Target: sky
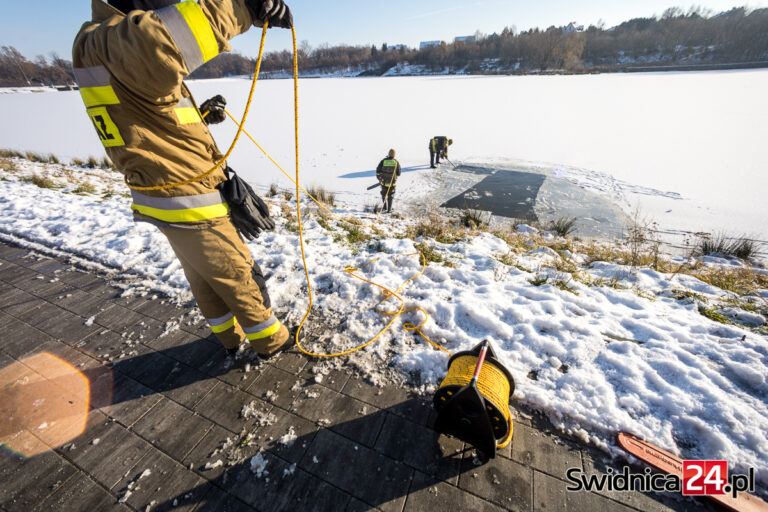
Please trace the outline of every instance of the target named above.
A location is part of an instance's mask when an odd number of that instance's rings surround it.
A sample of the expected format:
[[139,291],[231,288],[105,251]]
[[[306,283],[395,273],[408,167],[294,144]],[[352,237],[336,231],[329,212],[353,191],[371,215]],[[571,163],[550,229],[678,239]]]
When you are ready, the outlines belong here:
[[[332,2],[318,2],[314,0],[287,0],[294,14],[298,39],[316,47],[325,43],[332,45],[343,44],[361,45],[404,44],[417,48],[420,41],[435,40],[451,41],[456,36],[472,35],[477,31],[487,34],[501,31],[504,27],[513,26],[519,31],[535,27],[562,26],[574,21],[585,26],[603,21],[610,27],[632,18],[661,15],[667,7],[678,6],[687,10],[691,5],[669,0],[553,0],[522,1],[502,0],[419,0],[390,0],[386,2],[339,0]],[[0,0],[0,45],[14,46],[29,58],[54,52],[69,59],[73,38],[82,23],[90,18],[90,0],[36,0],[30,1]],[[258,53],[259,33],[255,29],[232,40],[233,49],[247,56],[254,56]],[[695,4],[717,12],[725,11],[737,5],[746,5],[751,8],[768,7],[768,0],[740,3],[736,0],[703,0]],[[288,49],[291,45],[290,32],[283,30],[272,30],[267,40],[267,51]]]

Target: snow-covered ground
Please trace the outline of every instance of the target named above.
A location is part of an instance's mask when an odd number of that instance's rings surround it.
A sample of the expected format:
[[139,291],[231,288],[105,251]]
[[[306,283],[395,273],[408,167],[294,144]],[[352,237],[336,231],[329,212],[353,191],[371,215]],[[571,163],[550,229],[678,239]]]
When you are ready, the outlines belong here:
[[[373,181],[373,169],[389,148],[395,148],[406,172],[398,186],[402,198],[412,193],[416,201],[428,198],[430,189],[422,167],[428,161],[427,140],[442,133],[456,140],[449,154],[453,162],[538,166],[613,198],[628,213],[638,204],[666,230],[725,231],[768,241],[768,204],[763,195],[768,186],[768,147],[764,142],[764,121],[760,113],[768,111],[768,70],[712,72],[494,77],[470,76],[366,78],[352,79],[304,79],[300,84],[301,152],[302,181],[306,184],[319,183],[339,192],[350,203],[361,205],[375,199],[375,192],[364,192]],[[56,153],[61,159],[103,154],[77,92],[55,92],[48,94],[0,94],[0,109],[9,121],[0,125],[0,147]],[[248,129],[287,169],[293,166],[293,114],[291,81],[266,79],[259,84]],[[246,139],[231,158],[232,165],[257,184],[289,183]],[[228,99],[231,113],[240,116],[250,83],[241,78],[191,82],[190,86],[200,101],[219,92]],[[228,121],[212,129],[223,147],[231,139],[236,128]]]
[[[634,273],[610,260],[585,264],[587,256],[578,250],[557,252],[541,244],[558,241],[552,234],[521,226],[527,234],[511,234],[505,240],[484,231],[445,245],[425,238],[406,238],[404,230],[420,221],[403,210],[404,218],[366,213],[353,205],[341,203],[334,209],[340,216],[354,215],[363,221],[362,233],[381,233],[369,241],[349,242],[343,223],[311,214],[304,221],[308,263],[316,301],[305,331],[309,336],[307,348],[321,352],[348,349],[371,339],[389,320],[372,310],[382,297],[378,289],[346,274],[346,267],[360,267],[374,257],[380,258],[356,273],[393,290],[420,270],[415,244],[422,243],[434,250],[444,262],[429,264],[424,274],[401,291],[407,307],[420,306],[430,315],[423,334],[454,352],[469,349],[483,339],[489,339],[516,379],[515,399],[547,413],[557,426],[611,452],[616,431],[627,430],[694,459],[726,459],[740,474],[755,466],[763,490],[768,482],[768,336],[751,326],[764,325],[768,308],[768,290],[755,290],[750,297],[739,297],[685,274],[670,275],[643,268]],[[154,226],[134,223],[129,212],[129,201],[116,173],[13,160],[15,169],[0,172],[0,238],[42,251],[74,256],[83,264],[97,266],[121,279],[127,294],[161,291],[181,301],[191,298],[182,270],[164,238]],[[279,228],[248,245],[264,269],[278,315],[293,325],[303,317],[308,301],[290,203],[278,196],[268,199]],[[421,390],[430,394],[445,374],[447,357],[403,328],[400,320],[377,342],[347,358],[330,360],[319,368],[348,364],[383,382],[388,371],[414,377]],[[699,314],[699,306],[717,307],[735,323],[721,324]],[[23,179],[34,174],[49,177],[58,188],[41,188]],[[580,267],[584,277],[578,281],[553,267],[569,263]],[[711,257],[705,264],[739,269],[741,263]],[[95,186],[92,192],[75,193],[82,181]],[[410,313],[402,319],[418,323],[422,316]]]
[[[380,257],[358,273],[393,289],[420,270],[413,244],[426,243],[448,264],[434,263],[401,293],[408,306],[420,306],[431,315],[423,333],[456,353],[489,338],[517,380],[516,399],[543,411],[560,427],[611,451],[615,431],[625,429],[692,458],[728,459],[739,473],[756,466],[764,490],[768,481],[768,337],[752,327],[764,323],[768,289],[740,298],[690,276],[663,274],[646,268],[634,273],[612,261],[584,264],[586,256],[577,250],[559,254],[541,245],[551,234],[525,236],[520,246],[486,232],[448,244],[404,237],[404,228],[419,221],[408,213],[429,211],[440,182],[426,168],[428,138],[439,133],[454,137],[451,160],[508,168],[536,168],[610,199],[629,212],[638,201],[662,228],[738,232],[768,240],[768,205],[763,196],[768,184],[768,148],[763,142],[762,113],[768,111],[768,71],[536,77],[429,77],[301,80],[301,163],[303,185],[320,184],[337,192],[338,212],[376,223],[383,233],[377,241],[348,243],[341,223],[312,215],[305,221],[309,268],[317,303],[307,328],[314,350],[340,350],[367,341],[387,323],[371,309],[381,298],[377,289],[349,276],[344,270]],[[182,301],[191,298],[182,270],[163,237],[153,226],[133,223],[119,174],[16,161],[16,172],[0,171],[0,237],[46,252],[61,252],[125,278],[126,294],[159,290]],[[0,147],[57,154],[62,159],[103,154],[76,91],[44,94],[1,94],[0,107],[7,121],[0,126]],[[285,200],[270,199],[279,228],[249,245],[264,268],[279,315],[291,324],[301,319],[308,303],[296,235]],[[403,375],[417,375],[428,393],[445,373],[446,357],[403,329],[400,321],[377,342],[347,360],[376,380],[388,364]],[[248,129],[290,172],[293,166],[292,91],[289,80],[260,82]],[[377,201],[379,192],[364,189],[375,182],[374,167],[392,146],[404,168],[395,205],[406,218],[366,214],[362,207]],[[229,162],[264,192],[272,182],[287,190],[293,185],[245,139]],[[244,106],[248,83],[241,79],[192,82],[191,87],[200,100],[221,92],[236,116]],[[34,173],[49,176],[65,188],[47,189],[19,180]],[[735,323],[721,324],[701,315],[698,307],[716,308]],[[235,127],[230,122],[213,128],[222,146],[231,140]],[[570,263],[581,266],[584,283],[553,269]],[[732,261],[710,261],[705,264],[739,266]]]

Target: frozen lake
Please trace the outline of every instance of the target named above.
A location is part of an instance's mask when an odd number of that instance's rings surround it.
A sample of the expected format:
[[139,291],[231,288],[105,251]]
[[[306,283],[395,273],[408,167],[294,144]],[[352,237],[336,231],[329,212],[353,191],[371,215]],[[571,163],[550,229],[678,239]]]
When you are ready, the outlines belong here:
[[[699,231],[723,231],[768,240],[768,171],[768,145],[764,144],[765,114],[768,110],[768,70],[745,71],[505,77],[423,77],[302,80],[300,84],[301,154],[302,182],[322,184],[339,192],[343,199],[361,204],[374,202],[378,194],[364,189],[373,183],[371,172],[389,148],[396,148],[401,165],[416,169],[403,175],[398,187],[399,198],[419,203],[430,199],[430,191],[439,186],[423,166],[428,162],[427,141],[436,134],[454,138],[449,157],[455,163],[534,167],[604,196],[627,212],[637,204],[663,228]],[[7,121],[0,127],[0,147],[54,153],[65,158],[103,154],[76,92],[0,94],[0,107]],[[290,172],[294,172],[292,84],[289,80],[260,81],[247,129]],[[291,184],[245,139],[229,162],[257,185]],[[228,99],[231,113],[241,115],[250,82],[241,78],[190,82],[199,101],[220,92]],[[212,128],[220,146],[227,146],[236,129],[230,122]]]

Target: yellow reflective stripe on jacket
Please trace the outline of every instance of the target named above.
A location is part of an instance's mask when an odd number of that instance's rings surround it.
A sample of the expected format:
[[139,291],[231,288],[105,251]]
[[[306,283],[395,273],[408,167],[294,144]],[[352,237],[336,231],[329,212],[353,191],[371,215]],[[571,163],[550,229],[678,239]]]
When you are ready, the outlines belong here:
[[110,105],[119,104],[120,102],[115,93],[114,89],[110,85],[95,87],[81,87],[79,90],[86,107],[90,107],[104,105]]
[[221,318],[215,319],[206,319],[210,327],[212,332],[216,334],[223,332],[233,327],[238,323],[233,313],[229,313]]
[[174,111],[180,124],[185,125],[199,123],[203,122],[201,115],[191,98],[187,97],[188,98],[182,98],[178,103]]
[[219,47],[212,28],[205,14],[195,1],[189,0],[155,11],[155,12],[172,37],[182,55],[189,71],[191,72],[219,54]]
[[209,21],[202,10],[195,1],[190,0],[174,5],[181,13],[192,31],[199,46],[203,58],[203,62],[206,62],[217,56],[219,52],[218,45]]
[[175,111],[177,117],[180,124],[183,125],[198,123],[202,122],[202,119],[197,109],[193,107],[183,107],[181,108],[176,108]]
[[242,327],[249,341],[253,341],[266,338],[273,335],[278,332],[281,326],[280,322],[278,321],[276,317],[272,316],[268,321],[253,327]]
[[148,196],[132,190],[133,203],[130,208],[138,213],[166,222],[176,223],[183,222],[194,222],[227,216],[229,212],[229,207],[223,200],[219,192],[191,196],[171,197],[156,197]]
[[383,161],[382,165],[386,167],[397,167],[398,163],[397,161],[392,159],[388,159]]

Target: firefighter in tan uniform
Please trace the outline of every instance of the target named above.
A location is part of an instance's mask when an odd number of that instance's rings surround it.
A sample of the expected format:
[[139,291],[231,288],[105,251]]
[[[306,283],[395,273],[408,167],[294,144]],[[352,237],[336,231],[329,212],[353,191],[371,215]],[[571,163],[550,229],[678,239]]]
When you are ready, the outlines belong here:
[[155,223],[166,236],[183,267],[200,309],[214,333],[228,350],[233,351],[246,339],[254,351],[266,357],[290,345],[289,332],[274,315],[264,277],[238,232],[250,238],[275,225],[267,216],[254,224],[252,216],[244,221],[239,209],[226,203],[221,190],[227,179],[221,167],[199,180],[223,158],[202,116],[218,122],[223,121],[223,98],[215,97],[204,104],[211,113],[201,113],[182,79],[219,53],[231,50],[228,40],[267,20],[271,26],[290,28],[293,22],[291,12],[282,0],[113,0],[92,0],[92,20],[82,26],[73,45],[73,66],[87,113],[112,162],[125,176],[133,197],[132,209],[137,220]]

